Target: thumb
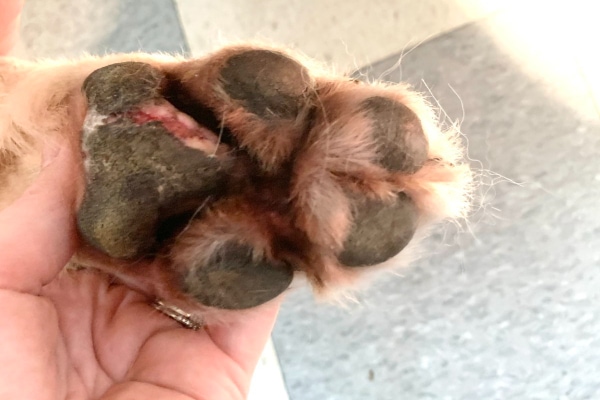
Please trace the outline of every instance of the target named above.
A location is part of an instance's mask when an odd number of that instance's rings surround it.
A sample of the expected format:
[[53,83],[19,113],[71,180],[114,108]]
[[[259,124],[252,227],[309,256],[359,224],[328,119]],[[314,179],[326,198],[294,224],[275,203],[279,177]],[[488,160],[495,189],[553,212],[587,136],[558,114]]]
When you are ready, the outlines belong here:
[[64,145],[54,149],[54,154],[45,151],[44,164],[38,177],[22,196],[0,213],[0,251],[2,255],[0,262],[0,288],[36,293],[42,286],[50,281],[66,264],[72,255],[76,247],[75,204],[77,189],[77,163],[72,150]]

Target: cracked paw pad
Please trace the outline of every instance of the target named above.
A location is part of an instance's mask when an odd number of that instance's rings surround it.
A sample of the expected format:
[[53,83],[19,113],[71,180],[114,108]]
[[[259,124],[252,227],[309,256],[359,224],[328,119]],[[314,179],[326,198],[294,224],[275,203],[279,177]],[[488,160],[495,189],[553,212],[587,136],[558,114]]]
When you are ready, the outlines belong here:
[[196,209],[222,189],[226,175],[227,161],[212,154],[218,148],[216,135],[178,111],[160,96],[163,79],[160,72],[145,64],[137,63],[111,64],[91,74],[85,82],[84,90],[88,99],[89,109],[84,125],[82,146],[85,154],[86,180],[85,196],[78,214],[78,226],[84,238],[107,255],[117,258],[134,258],[143,256],[156,249],[160,229],[170,218]]

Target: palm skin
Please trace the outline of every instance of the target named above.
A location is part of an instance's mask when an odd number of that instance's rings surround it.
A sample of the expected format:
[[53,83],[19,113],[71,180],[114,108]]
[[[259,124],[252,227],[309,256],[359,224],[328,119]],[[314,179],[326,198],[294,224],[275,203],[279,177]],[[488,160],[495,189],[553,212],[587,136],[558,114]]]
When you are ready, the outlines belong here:
[[72,183],[77,180],[74,153],[65,147],[48,156],[40,175],[23,196],[0,213],[0,399],[60,400],[65,399],[156,399],[192,399],[211,400],[245,399],[252,373],[271,330],[279,307],[278,299],[248,312],[241,313],[235,323],[224,326],[214,326],[195,331],[189,330],[155,310],[144,296],[110,280],[106,275],[89,270],[67,271],[63,268],[77,247],[74,212],[77,194]]

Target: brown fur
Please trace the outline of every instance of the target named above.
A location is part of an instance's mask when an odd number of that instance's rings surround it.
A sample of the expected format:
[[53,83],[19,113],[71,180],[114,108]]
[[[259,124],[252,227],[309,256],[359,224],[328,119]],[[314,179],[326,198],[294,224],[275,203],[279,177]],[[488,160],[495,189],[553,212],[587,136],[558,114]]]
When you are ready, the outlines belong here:
[[[230,55],[256,47],[234,46],[197,60],[185,60],[172,56],[137,54],[113,55],[100,58],[88,57],[77,60],[27,62],[9,58],[0,58],[0,209],[18,197],[38,173],[42,145],[59,137],[67,139],[74,149],[80,150],[80,136],[87,105],[81,90],[82,83],[89,74],[100,67],[122,61],[141,61],[156,67],[183,84],[175,93],[206,105],[268,173],[265,181],[251,179],[235,185],[237,192],[213,205],[201,220],[191,222],[178,236],[165,253],[150,262],[138,263],[113,260],[84,245],[76,258],[78,263],[102,269],[118,277],[128,285],[187,309],[194,307],[206,318],[229,313],[211,310],[193,303],[176,289],[178,274],[208,258],[220,246],[231,239],[251,245],[256,256],[293,263],[296,270],[305,274],[319,293],[329,293],[334,289],[351,284],[366,273],[366,269],[346,268],[336,258],[352,225],[352,196],[358,195],[389,202],[401,191],[413,200],[419,212],[419,224],[421,228],[446,218],[463,218],[468,210],[472,180],[470,168],[463,161],[463,152],[457,132],[441,132],[432,109],[422,96],[404,85],[361,84],[333,75],[301,56],[279,49],[306,66],[306,100],[317,103],[317,116],[310,127],[305,126],[310,107],[303,107],[295,120],[264,121],[229,99],[217,83],[220,69]],[[428,143],[427,161],[414,172],[389,171],[377,162],[377,148],[370,133],[374,125],[361,108],[364,100],[375,96],[383,96],[404,105],[417,116]],[[405,250],[398,257],[385,263],[393,266],[407,254]],[[277,177],[291,181],[289,188],[277,184]],[[295,157],[295,167],[290,170],[285,163]]]

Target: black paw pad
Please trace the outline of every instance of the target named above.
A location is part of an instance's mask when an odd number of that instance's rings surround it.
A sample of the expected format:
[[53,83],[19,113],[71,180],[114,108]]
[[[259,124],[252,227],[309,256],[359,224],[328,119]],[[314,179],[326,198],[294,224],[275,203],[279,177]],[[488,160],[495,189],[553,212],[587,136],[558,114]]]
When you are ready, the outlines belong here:
[[160,98],[160,90],[163,83],[164,75],[160,71],[145,63],[137,62],[123,62],[103,67],[91,73],[84,82],[83,89],[88,101],[99,113],[104,115],[124,111],[145,101]]
[[301,111],[306,103],[307,90],[310,86],[310,76],[305,67],[288,57],[278,52],[265,50],[251,50],[231,56],[227,61],[220,74],[224,90],[231,98],[241,101],[247,110],[265,119],[294,119]]
[[366,115],[373,120],[374,135],[378,145],[379,161],[382,166],[394,172],[413,173],[420,169],[428,159],[428,143],[419,120],[415,113],[404,105],[388,98],[377,96],[363,101],[362,108],[366,111]]
[[100,126],[93,132],[85,135],[87,178],[85,197],[78,213],[79,230],[88,242],[110,256],[117,258],[134,258],[148,253],[156,244],[156,236],[161,224],[176,215],[197,209],[208,197],[218,194],[224,184],[226,167],[216,158],[209,157],[200,151],[187,147],[173,137],[159,124],[137,125],[123,121]]
[[353,226],[344,243],[344,249],[338,258],[341,263],[349,267],[370,266],[384,262],[396,255],[410,242],[416,230],[418,221],[418,211],[412,200],[401,192],[393,203],[385,203],[380,201],[364,199],[356,202],[353,214]]
[[192,269],[184,279],[183,290],[202,304],[208,306],[226,309],[245,309],[260,305],[274,298],[287,289],[293,278],[293,269],[282,262],[272,262],[265,259],[256,259],[253,255],[253,248],[237,243],[227,243],[214,253],[205,265],[199,265]]

